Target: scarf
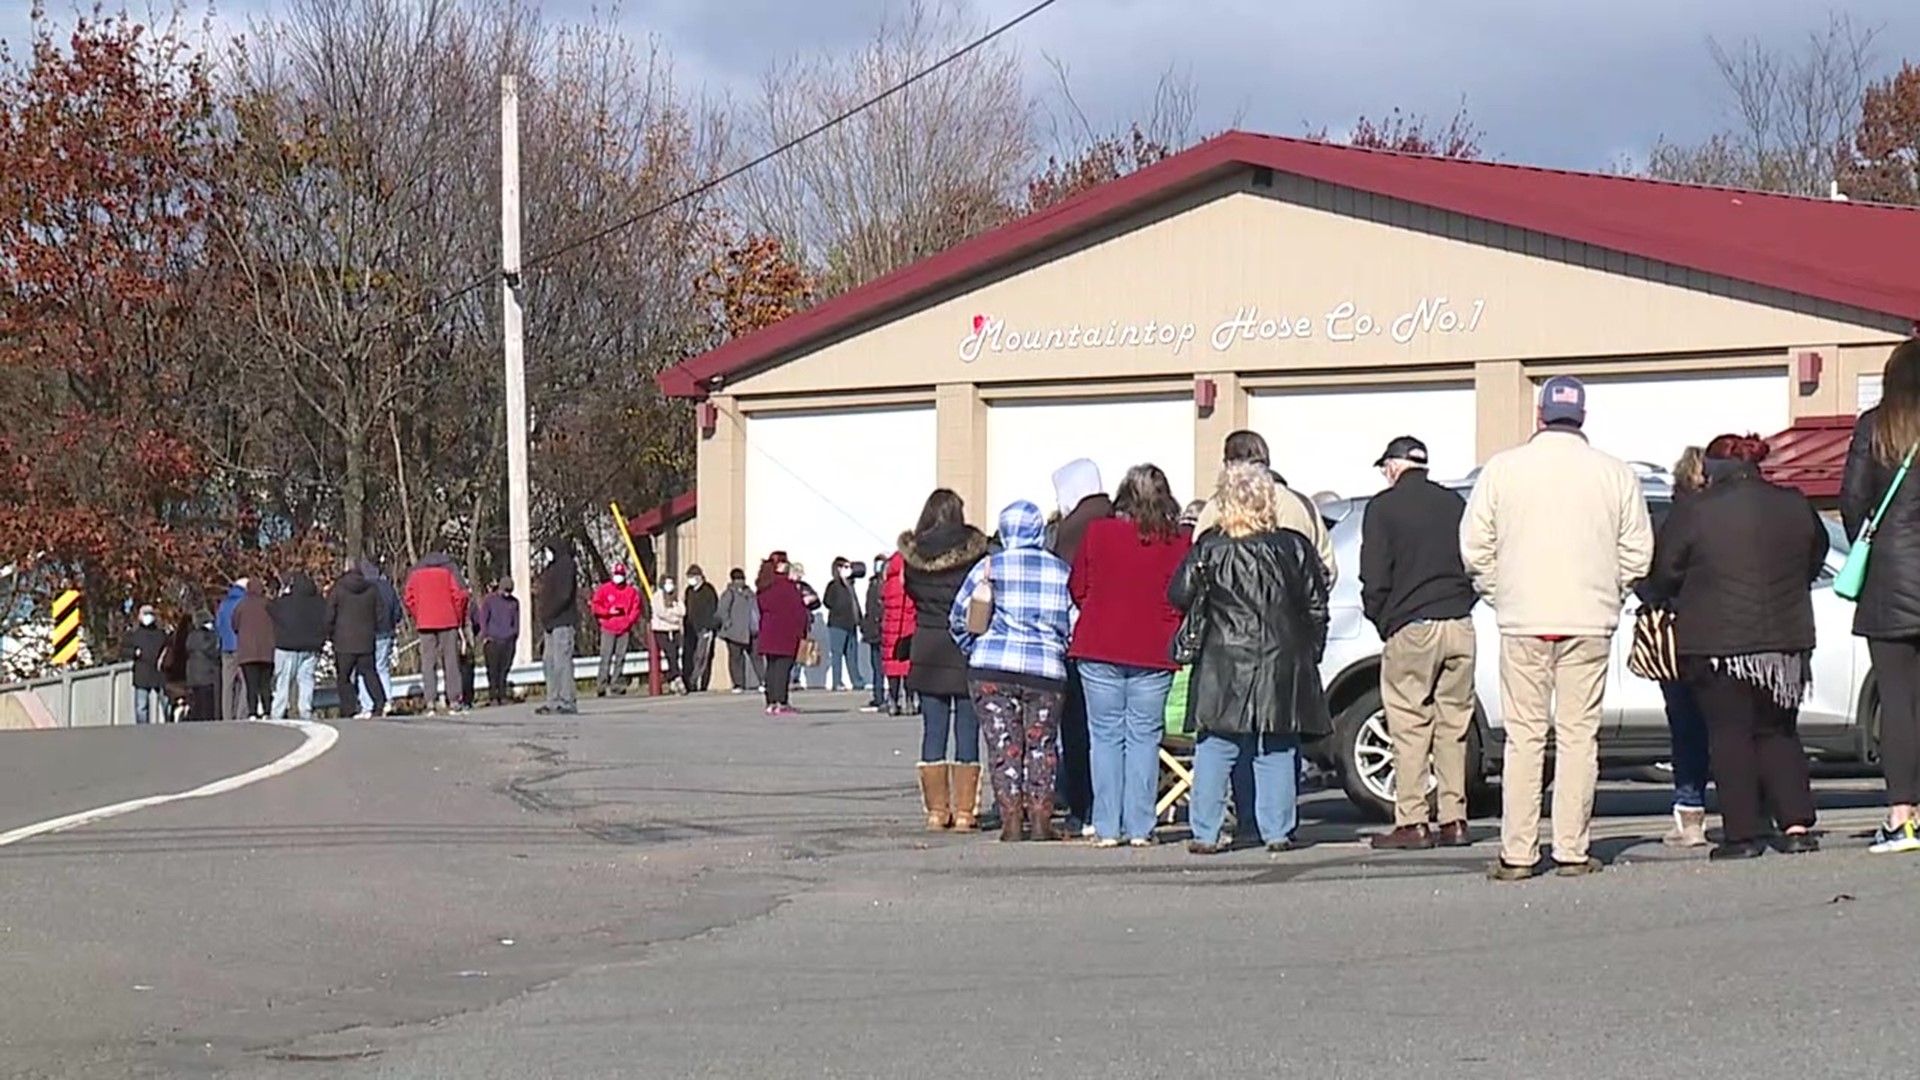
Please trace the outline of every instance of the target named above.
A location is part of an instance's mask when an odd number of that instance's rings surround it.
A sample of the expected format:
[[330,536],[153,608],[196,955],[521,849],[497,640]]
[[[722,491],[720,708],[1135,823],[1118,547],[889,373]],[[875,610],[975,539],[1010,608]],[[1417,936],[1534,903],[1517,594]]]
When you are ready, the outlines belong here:
[[1713,667],[1717,672],[1767,691],[1777,705],[1784,709],[1798,709],[1812,680],[1808,653],[1765,652],[1712,658]]

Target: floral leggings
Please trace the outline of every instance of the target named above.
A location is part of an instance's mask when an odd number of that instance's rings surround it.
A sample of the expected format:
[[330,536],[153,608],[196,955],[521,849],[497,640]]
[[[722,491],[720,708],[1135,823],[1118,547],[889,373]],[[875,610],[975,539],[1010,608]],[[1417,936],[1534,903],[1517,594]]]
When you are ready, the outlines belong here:
[[991,780],[997,802],[1003,813],[1012,807],[1036,805],[1052,799],[1059,757],[1058,740],[1059,716],[1063,693],[979,678],[970,680],[971,697],[987,743]]

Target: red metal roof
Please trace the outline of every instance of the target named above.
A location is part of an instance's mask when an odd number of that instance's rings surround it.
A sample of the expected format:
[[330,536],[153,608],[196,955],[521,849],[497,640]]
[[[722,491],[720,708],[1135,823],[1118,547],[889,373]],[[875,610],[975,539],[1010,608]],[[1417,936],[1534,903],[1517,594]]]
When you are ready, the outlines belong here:
[[1920,273],[1914,273],[1913,252],[1920,249],[1920,210],[1659,182],[1625,177],[1359,149],[1290,138],[1231,131],[1140,171],[1013,222],[664,371],[658,381],[669,396],[702,397],[711,381],[763,366],[884,312],[1244,168],[1261,167],[1857,308],[1905,320],[1920,319]]
[[1787,429],[1769,438],[1770,454],[1762,464],[1763,475],[1774,482],[1796,488],[1811,498],[1833,498],[1839,495],[1844,465],[1856,418],[1851,415],[1803,417]]
[[637,536],[646,535],[651,536],[695,516],[697,507],[696,493],[690,492],[675,496],[667,502],[639,514],[628,520],[628,533]]

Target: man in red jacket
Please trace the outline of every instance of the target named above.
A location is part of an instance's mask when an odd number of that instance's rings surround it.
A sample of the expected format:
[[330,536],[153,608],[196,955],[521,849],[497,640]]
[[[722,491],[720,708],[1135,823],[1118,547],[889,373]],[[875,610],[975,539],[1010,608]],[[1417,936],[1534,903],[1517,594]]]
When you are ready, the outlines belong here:
[[610,580],[597,587],[591,599],[591,609],[599,624],[600,638],[599,664],[596,685],[596,696],[605,698],[610,688],[617,694],[624,695],[626,691],[625,665],[631,639],[631,632],[642,612],[642,598],[639,590],[629,581],[625,565],[615,565]]
[[460,627],[465,626],[470,593],[463,579],[446,554],[430,553],[408,574],[403,591],[404,603],[419,635],[423,698],[428,715],[433,715],[447,704],[440,694],[440,679],[443,672],[453,696],[459,697],[461,641]]

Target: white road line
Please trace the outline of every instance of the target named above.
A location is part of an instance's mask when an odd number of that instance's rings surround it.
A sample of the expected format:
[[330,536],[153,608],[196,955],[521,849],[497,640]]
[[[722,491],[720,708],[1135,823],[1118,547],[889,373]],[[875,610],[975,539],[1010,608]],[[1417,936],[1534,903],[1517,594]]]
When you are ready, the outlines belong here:
[[275,761],[243,773],[217,780],[187,791],[150,796],[83,811],[20,827],[0,834],[0,848],[35,837],[63,831],[172,802],[220,795],[284,774],[312,761],[331,749],[338,739],[339,732],[329,725],[308,721],[259,721],[300,730],[306,737],[301,745]]

